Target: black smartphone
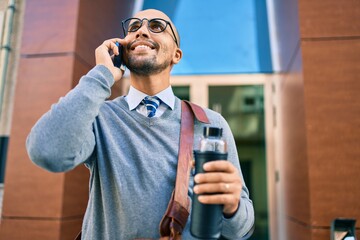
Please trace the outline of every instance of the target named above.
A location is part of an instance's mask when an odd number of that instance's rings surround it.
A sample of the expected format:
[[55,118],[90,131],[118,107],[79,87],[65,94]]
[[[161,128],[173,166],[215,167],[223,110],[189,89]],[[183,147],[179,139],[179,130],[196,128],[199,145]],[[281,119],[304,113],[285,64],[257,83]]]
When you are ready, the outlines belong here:
[[121,67],[123,64],[123,57],[122,59],[123,51],[123,47],[120,43],[116,42],[116,44],[118,47],[119,51],[119,55],[115,55],[113,61],[115,67],[121,68]]

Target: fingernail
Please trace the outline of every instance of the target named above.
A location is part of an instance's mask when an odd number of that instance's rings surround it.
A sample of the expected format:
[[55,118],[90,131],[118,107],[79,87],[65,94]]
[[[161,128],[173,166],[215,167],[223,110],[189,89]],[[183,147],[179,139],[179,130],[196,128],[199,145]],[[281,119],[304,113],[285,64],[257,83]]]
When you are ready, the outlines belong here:
[[194,178],[194,180],[197,184],[199,180],[199,176],[197,174]]
[[198,187],[196,185],[193,190],[194,190],[195,193],[198,193]]
[[208,162],[207,164],[206,162],[203,166],[204,171],[205,170],[208,170],[209,166]]

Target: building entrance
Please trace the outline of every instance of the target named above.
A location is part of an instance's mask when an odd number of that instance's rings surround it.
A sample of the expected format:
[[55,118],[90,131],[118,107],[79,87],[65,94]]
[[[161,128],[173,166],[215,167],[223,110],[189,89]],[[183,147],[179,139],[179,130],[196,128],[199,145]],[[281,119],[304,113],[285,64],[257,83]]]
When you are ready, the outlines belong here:
[[273,191],[275,183],[273,178],[274,172],[271,145],[266,141],[271,141],[272,114],[271,99],[271,76],[267,75],[259,75],[208,76],[195,76],[181,77],[173,76],[172,84],[175,95],[182,99],[190,100],[204,107],[207,107],[221,113],[228,123],[233,133],[238,150],[239,158],[245,182],[250,192],[250,196],[253,201],[255,212],[255,230],[253,236],[249,239],[257,239],[266,240],[271,239],[271,231],[277,232],[275,227],[271,230],[271,226],[276,224],[271,222],[270,214],[275,211],[274,205],[275,199]]

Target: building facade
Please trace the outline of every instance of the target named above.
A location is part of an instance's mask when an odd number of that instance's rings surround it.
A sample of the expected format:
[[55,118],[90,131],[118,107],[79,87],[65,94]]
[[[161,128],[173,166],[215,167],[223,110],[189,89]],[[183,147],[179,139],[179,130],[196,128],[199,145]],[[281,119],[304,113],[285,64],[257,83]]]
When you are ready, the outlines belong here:
[[[357,97],[360,87],[360,2],[356,0],[337,1],[273,0],[223,1],[219,8],[218,1],[156,1],[106,0],[102,1],[44,0],[0,0],[1,50],[0,174],[2,199],[0,239],[72,239],[80,229],[88,194],[88,170],[81,166],[70,172],[56,174],[47,172],[33,165],[27,155],[25,147],[26,136],[39,117],[72,88],[76,85],[79,79],[94,66],[94,49],[106,39],[119,35],[122,20],[143,8],[157,8],[166,12],[179,28],[185,53],[183,61],[173,72],[172,81],[176,95],[222,113],[230,124],[239,148],[240,162],[253,199],[256,213],[256,231],[253,239],[292,240],[310,239],[315,240],[330,239],[331,222],[337,218],[360,219],[359,187],[360,151],[358,146],[360,138],[360,101]],[[126,93],[128,84],[126,80],[113,86],[112,97]],[[360,238],[359,222],[357,222],[357,238]]]

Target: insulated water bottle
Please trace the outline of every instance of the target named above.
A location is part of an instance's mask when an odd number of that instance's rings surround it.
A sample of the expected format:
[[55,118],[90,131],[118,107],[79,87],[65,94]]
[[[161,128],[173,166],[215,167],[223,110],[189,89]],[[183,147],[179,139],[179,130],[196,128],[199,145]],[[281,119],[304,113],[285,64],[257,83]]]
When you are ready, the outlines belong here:
[[[192,201],[191,220],[191,234],[196,237],[202,239],[218,239],[221,234],[223,209],[223,205],[213,204],[203,204],[198,201],[198,195],[194,193]],[[199,150],[194,151],[195,163],[195,174],[200,173],[204,173],[203,164],[209,161],[222,160],[227,160],[227,147],[226,143],[222,137],[222,128],[204,127],[203,137],[200,139]]]

